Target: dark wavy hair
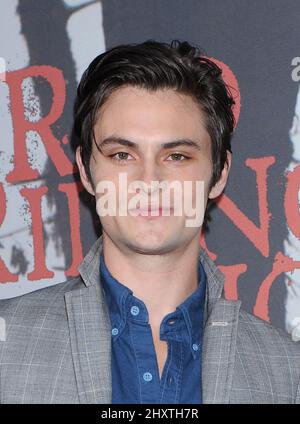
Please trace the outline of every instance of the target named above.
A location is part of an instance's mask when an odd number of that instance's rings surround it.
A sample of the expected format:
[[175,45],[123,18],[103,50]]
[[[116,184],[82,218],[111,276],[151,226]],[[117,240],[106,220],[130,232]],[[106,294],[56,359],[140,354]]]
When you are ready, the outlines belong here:
[[72,147],[80,146],[81,156],[87,176],[92,183],[89,165],[94,141],[99,150],[94,135],[94,127],[100,109],[113,91],[123,86],[128,85],[142,88],[153,91],[161,89],[173,89],[180,93],[189,95],[196,100],[204,114],[206,129],[211,139],[211,150],[213,165],[213,170],[210,188],[219,180],[223,168],[227,160],[227,150],[231,152],[231,138],[235,123],[232,107],[234,103],[232,95],[229,88],[222,79],[222,70],[202,53],[199,48],[191,45],[187,41],[181,42],[175,39],[169,44],[152,40],[148,40],[142,43],[119,45],[99,55],[93,60],[85,71],[78,86],[74,109],[74,123],[75,141]]

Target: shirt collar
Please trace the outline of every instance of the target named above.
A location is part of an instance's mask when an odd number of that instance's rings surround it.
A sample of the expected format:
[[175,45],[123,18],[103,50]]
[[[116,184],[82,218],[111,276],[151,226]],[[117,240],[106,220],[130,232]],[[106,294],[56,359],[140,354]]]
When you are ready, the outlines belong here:
[[[203,318],[205,302],[206,282],[206,274],[200,260],[198,260],[198,285],[194,292],[181,303],[173,312],[168,314],[163,318],[160,329],[160,337],[165,340],[169,339],[180,340],[189,345],[194,358],[197,358],[201,350],[201,345],[203,330]],[[108,307],[114,334],[120,334],[126,323],[127,319],[136,320],[144,322],[148,322],[148,314],[147,309],[143,301],[134,296],[133,291],[113,277],[107,267],[104,260],[103,252],[100,253],[100,276]]]

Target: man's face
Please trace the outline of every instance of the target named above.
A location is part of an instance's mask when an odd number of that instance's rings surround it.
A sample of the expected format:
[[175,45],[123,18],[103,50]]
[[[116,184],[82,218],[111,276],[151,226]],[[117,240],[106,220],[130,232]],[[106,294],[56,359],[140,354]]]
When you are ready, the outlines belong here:
[[[226,182],[227,173],[221,182],[209,191],[212,174],[211,139],[205,128],[203,113],[192,97],[168,89],[151,92],[137,87],[125,86],[113,92],[101,108],[99,116],[94,128],[95,139],[102,152],[93,145],[90,167],[93,186],[87,180],[78,149],[76,156],[83,184],[90,193],[96,196],[96,202],[98,206],[103,193],[96,192],[100,182],[111,181],[116,189],[116,206],[117,214],[113,216],[100,216],[103,230],[118,247],[126,247],[137,252],[147,254],[163,254],[185,245],[199,235],[208,196],[212,198],[220,194]],[[163,216],[161,211],[159,216],[143,216],[140,211],[139,216],[132,216],[130,211],[135,203],[129,203],[138,192],[146,202],[137,205],[136,209],[151,205],[164,208],[162,192],[151,186],[151,181],[171,183],[176,180],[182,186],[182,193],[170,190],[170,216]],[[126,173],[127,187],[134,181],[143,181],[150,190],[143,188],[127,194],[127,216],[119,216],[119,199],[120,173]],[[186,219],[192,218],[185,213],[184,200],[195,208],[197,204],[196,199],[196,181],[202,181],[204,189],[203,196],[198,192],[203,208],[201,223],[190,227],[186,226]],[[174,196],[183,203],[181,216],[175,216],[176,205]],[[189,181],[192,189],[189,193],[184,193],[184,181]],[[127,146],[115,140],[126,140],[135,144]],[[181,141],[175,146],[161,146],[174,141]],[[124,194],[124,185],[120,192]]]

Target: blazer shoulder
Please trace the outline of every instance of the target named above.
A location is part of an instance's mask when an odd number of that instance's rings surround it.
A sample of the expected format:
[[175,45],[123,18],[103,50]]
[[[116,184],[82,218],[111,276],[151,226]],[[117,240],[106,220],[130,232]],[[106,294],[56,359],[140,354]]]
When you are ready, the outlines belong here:
[[298,403],[300,400],[299,385],[300,377],[300,343],[293,341],[291,335],[286,332],[255,316],[240,308],[236,330],[235,361],[235,367],[232,400],[233,403],[244,403],[247,397],[247,404],[251,398],[251,403]]
[[283,330],[272,325],[268,322],[257,317],[241,309],[240,311],[238,335],[243,339],[248,347],[251,343],[252,348],[263,354],[290,356],[298,359],[299,371],[300,373],[300,343],[293,340],[290,334]]
[[4,319],[8,325],[12,320],[13,322],[20,321],[27,322],[27,318],[31,317],[40,317],[48,313],[50,309],[56,309],[56,313],[63,306],[65,293],[80,288],[84,285],[80,276],[79,276],[53,285],[38,289],[34,291],[16,297],[5,299],[0,299],[0,317]]

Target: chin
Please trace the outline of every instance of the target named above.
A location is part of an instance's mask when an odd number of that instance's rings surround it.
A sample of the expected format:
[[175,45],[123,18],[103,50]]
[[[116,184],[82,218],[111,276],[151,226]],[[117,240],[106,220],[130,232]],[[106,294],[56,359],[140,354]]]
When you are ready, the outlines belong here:
[[127,237],[123,237],[123,240],[127,239],[125,242],[130,249],[140,253],[149,254],[161,254],[166,253],[173,250],[175,246],[175,241],[177,238],[175,233],[172,235],[168,234],[164,231],[156,231],[152,229],[143,231],[133,232],[127,235]]

